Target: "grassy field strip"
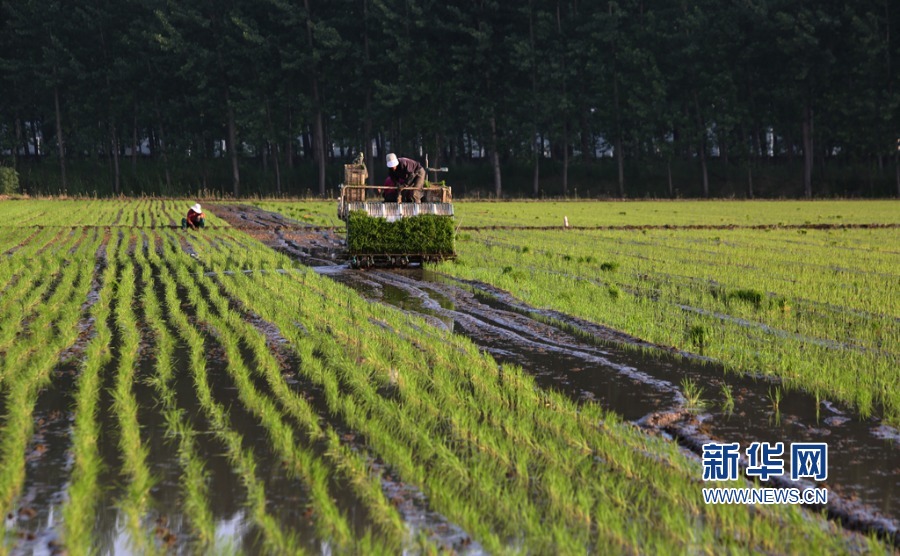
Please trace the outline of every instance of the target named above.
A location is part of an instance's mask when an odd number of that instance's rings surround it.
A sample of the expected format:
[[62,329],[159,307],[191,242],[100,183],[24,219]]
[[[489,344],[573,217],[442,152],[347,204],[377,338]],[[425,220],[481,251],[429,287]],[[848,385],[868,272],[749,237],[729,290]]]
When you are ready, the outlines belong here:
[[94,267],[94,255],[99,245],[99,238],[92,241],[84,241],[75,256],[75,263],[65,267],[60,283],[32,322],[27,334],[20,339],[21,344],[33,344],[36,348],[29,350],[29,355],[21,358],[4,358],[4,389],[7,393],[6,402],[6,413],[0,439],[0,504],[8,510],[20,492],[25,478],[25,452],[34,428],[33,410],[40,390],[48,385],[51,380],[50,374],[57,364],[60,353],[76,341],[78,334],[78,323],[82,316],[80,309],[89,291]]
[[15,254],[16,251],[26,246],[44,230],[37,228],[8,228],[0,228],[3,232],[4,238],[8,234],[15,235],[22,231],[28,231],[28,233],[22,236],[16,236],[22,239],[14,243],[10,241],[6,243],[10,246],[3,251],[4,259],[0,259],[0,264],[5,264],[7,258]]
[[[301,425],[314,440],[323,436],[317,417],[305,401],[292,393],[280,375],[280,369],[265,345],[265,338],[249,324],[239,319],[210,279],[201,275],[195,278],[205,286],[205,293],[218,314],[212,312],[204,300],[204,292],[198,291],[192,302],[197,309],[199,318],[211,325],[226,351],[229,368],[238,387],[239,394],[247,407],[254,412],[269,432],[275,448],[286,461],[294,464],[288,469],[307,483],[316,508],[316,523],[322,537],[333,539],[338,548],[346,549],[356,545],[345,518],[331,500],[327,484],[328,468],[309,448],[303,448],[290,427],[279,417],[280,411],[272,402],[254,388],[239,349],[242,341],[251,347],[256,357],[263,359],[269,376],[265,377],[281,403],[295,419],[303,420]],[[396,514],[393,519],[385,519],[380,522],[391,527],[384,530],[393,549],[398,549],[402,543],[403,529]],[[361,539],[363,543],[380,542],[368,537]],[[390,508],[385,501],[378,509]],[[355,548],[366,552],[371,546]],[[180,265],[179,273],[188,271]],[[191,280],[188,274],[183,280]]]
[[[753,331],[760,331],[781,337],[793,339],[835,349],[854,349],[873,352],[878,355],[894,356],[891,352],[883,350],[882,346],[892,344],[884,341],[884,336],[900,325],[897,317],[868,313],[797,298],[788,299],[765,293],[770,299],[764,300],[761,292],[743,308],[734,305],[728,309],[733,313],[741,313],[737,316],[717,312],[720,304],[709,307],[694,307],[687,303],[707,304],[708,298],[702,294],[711,288],[720,289],[722,298],[730,295],[723,288],[723,284],[708,280],[660,272],[655,272],[654,277],[667,279],[666,285],[671,286],[680,280],[684,283],[678,285],[677,294],[696,292],[698,286],[702,291],[699,299],[690,299],[683,297],[673,300],[673,308],[714,317]],[[633,295],[654,298],[664,297],[665,291],[653,282],[648,284],[643,276],[636,282],[617,280],[610,274],[606,274],[603,280],[592,278],[590,274],[580,274],[576,271],[549,270],[536,266],[521,266],[517,269],[537,273],[545,273],[575,281],[583,281],[611,292],[623,290]],[[764,303],[782,306],[782,314],[792,308],[803,311],[804,321],[796,323],[796,332],[786,331],[757,320],[761,316],[757,309]],[[864,326],[877,321],[882,321],[873,329],[877,334],[873,341],[862,341],[870,327]],[[863,334],[853,334],[853,327],[859,327],[862,323]],[[519,252],[516,246],[502,243],[502,247]],[[803,336],[800,332],[812,333],[825,338]],[[485,241],[485,245],[497,247],[496,243]],[[833,319],[836,312],[840,320]],[[756,295],[753,291],[746,295]]]
[[154,338],[154,348],[155,374],[151,380],[165,417],[168,436],[176,442],[179,464],[183,472],[180,481],[184,494],[184,510],[191,532],[196,539],[196,545],[199,550],[210,549],[214,552],[221,552],[221,547],[214,549],[215,525],[212,511],[209,505],[209,495],[207,483],[208,473],[203,462],[198,455],[194,439],[196,434],[184,416],[184,410],[178,408],[174,391],[170,384],[173,379],[176,341],[165,322],[156,292],[161,283],[153,277],[153,271],[162,265],[158,255],[153,248],[146,250],[138,250],[136,259],[142,270],[142,288],[141,301],[146,322]]
[[[0,237],[0,254],[8,254],[13,249],[28,242],[26,241],[31,237],[39,230],[24,228],[9,228],[3,229],[3,233]],[[0,269],[4,265],[0,261]]]
[[455,204],[456,219],[465,226],[509,225],[514,226],[562,226],[565,215],[571,226],[714,225],[773,225],[806,224],[865,224],[870,223],[893,224],[900,223],[900,202],[893,200],[863,201],[693,201],[612,201],[490,202],[462,201]]
[[25,246],[12,254],[12,259],[19,258],[22,260],[28,260],[41,254],[52,247],[60,238],[64,237],[66,230],[54,229],[47,229],[33,239]]
[[[492,231],[489,235],[474,233],[459,243],[460,259],[455,263],[445,263],[440,269],[458,277],[484,281],[509,291],[534,306],[554,309],[607,325],[652,342],[703,353],[734,369],[778,375],[793,385],[850,403],[866,416],[878,404],[883,404],[887,421],[900,420],[900,378],[897,374],[900,322],[897,316],[897,284],[872,273],[863,276],[850,293],[833,275],[810,272],[796,275],[797,284],[786,284],[768,279],[768,272],[754,272],[724,264],[704,266],[698,276],[696,264],[664,257],[666,245],[649,244],[628,256],[608,251],[606,238],[616,238],[626,232],[585,233]],[[767,252],[746,252],[744,262],[763,261]],[[780,349],[771,349],[772,331],[779,331]],[[821,311],[822,303],[848,309]],[[496,239],[506,245],[500,247],[483,244]],[[572,279],[560,281],[560,275],[569,275]],[[846,258],[842,264],[858,264]],[[745,231],[734,232],[739,239]],[[819,256],[828,256],[826,247]],[[868,233],[862,230],[847,233]]]
[[[616,243],[626,247],[637,247],[644,253],[652,249],[650,257],[645,254],[640,257],[657,263],[675,261],[688,264],[702,263],[717,268],[726,265],[737,266],[750,270],[771,273],[775,267],[785,274],[780,279],[793,282],[796,276],[807,276],[820,277],[823,270],[829,272],[880,276],[890,281],[895,280],[900,275],[896,274],[897,266],[891,263],[887,253],[874,251],[846,253],[841,260],[841,265],[852,265],[859,268],[835,265],[832,260],[826,264],[814,262],[810,257],[820,258],[823,248],[834,249],[835,245],[820,245],[805,251],[792,251],[790,255],[781,256],[785,249],[766,245],[758,238],[751,238],[753,246],[747,241],[722,241],[720,236],[699,238],[693,241],[704,242],[706,249],[700,249],[686,244],[692,231],[667,232],[663,235],[648,237],[648,241],[625,240],[620,236],[610,236],[603,232],[570,231],[573,235]],[[895,241],[899,231],[891,229],[892,235],[885,235],[885,241]],[[624,250],[609,253],[627,257],[634,250]],[[765,267],[747,264],[748,255],[758,263],[765,263]],[[690,256],[682,257],[672,257],[672,251],[680,251]],[[811,233],[829,233],[815,230]],[[752,235],[742,231],[740,235]],[[865,233],[874,233],[866,229]]]
[[[361,300],[353,292],[305,271],[289,274],[219,274],[223,282],[234,281],[233,296],[245,299],[266,321],[275,323],[301,358],[303,374],[324,388],[329,407],[365,436],[368,443],[407,480],[422,486],[437,509],[475,534],[488,550],[504,550],[511,546],[580,551],[586,546],[625,547],[638,551],[675,546],[742,546],[748,535],[734,535],[735,529],[760,528],[750,536],[755,547],[763,537],[784,539],[779,522],[804,520],[803,515],[757,518],[748,523],[746,509],[710,508],[699,503],[697,484],[684,478],[697,470],[670,446],[655,443],[591,404],[579,408],[559,394],[540,391],[518,368],[498,368],[492,359],[480,355],[470,343],[448,335],[446,345],[432,343],[415,346],[385,335],[382,327],[368,321],[371,316],[414,338],[425,322]],[[247,258],[241,268],[283,267],[284,261],[259,249],[236,254]],[[605,522],[621,512],[625,504],[637,518],[622,522],[623,529],[609,530]],[[702,531],[697,539],[698,513]]]
[[[117,284],[117,300],[114,317],[121,341],[118,352],[118,359],[113,392],[113,409],[118,421],[119,447],[121,452],[123,480],[127,485],[124,497],[118,503],[125,515],[131,548],[144,555],[153,552],[156,547],[145,523],[149,512],[150,492],[153,482],[147,464],[147,448],[142,443],[138,418],[138,403],[132,391],[139,354],[140,334],[132,305],[135,301],[136,278],[132,258],[120,249],[116,254],[120,260],[121,270]],[[128,239],[130,243],[138,238],[133,232]]]
[[98,298],[91,308],[90,313],[93,320],[93,335],[85,350],[75,394],[74,421],[72,432],[72,456],[73,462],[67,498],[62,510],[62,540],[68,552],[75,555],[90,554],[93,541],[92,535],[96,516],[95,509],[101,494],[98,478],[103,464],[97,447],[100,431],[100,427],[97,419],[102,383],[101,373],[110,364],[112,357],[110,346],[113,337],[108,322],[110,318],[112,303],[116,293],[117,264],[115,254],[119,248],[120,238],[115,234],[106,245],[106,259],[108,263],[103,272]]
[[[190,368],[198,400],[215,435],[223,443],[228,456],[247,491],[248,504],[251,518],[261,531],[263,543],[267,550],[281,554],[299,554],[303,552],[293,534],[282,529],[274,518],[266,510],[266,500],[263,484],[256,476],[256,465],[254,455],[243,448],[242,436],[231,428],[226,409],[214,400],[206,375],[206,352],[204,336],[191,324],[189,317],[181,310],[181,299],[177,292],[177,284],[165,264],[161,264],[157,274],[165,290],[165,305],[170,322],[178,332],[183,342],[187,345],[190,355]],[[192,282],[180,286],[187,288]],[[172,254],[166,253],[165,258]]]
[[[526,201],[492,202],[462,200],[455,203],[454,209],[458,225],[468,227],[491,226],[563,226],[563,218],[567,217],[571,226],[647,226],[732,225],[743,226],[766,225],[808,225],[895,224],[900,223],[900,202],[893,200],[863,201],[650,201],[558,201],[542,202]],[[335,214],[335,203],[331,201],[241,201],[266,210],[276,212],[310,225],[327,226],[340,225]]]
[[[846,291],[822,288],[830,279],[821,277],[821,272],[807,272],[785,271],[791,278],[792,284],[779,283],[771,278],[778,263],[770,258],[765,260],[771,264],[769,268],[757,268],[758,274],[748,275],[743,271],[752,269],[745,265],[739,274],[730,269],[729,264],[738,261],[702,261],[711,268],[697,276],[695,263],[665,257],[653,258],[621,252],[612,252],[614,264],[622,266],[622,273],[600,272],[607,280],[618,280],[623,283],[632,282],[632,287],[638,288],[647,283],[654,284],[646,278],[664,278],[666,285],[674,281],[682,281],[676,286],[700,294],[701,300],[710,300],[710,293],[728,293],[715,290],[725,287],[753,289],[773,298],[790,296],[792,304],[796,306],[797,301],[808,301],[814,303],[827,303],[832,306],[831,313],[841,306],[843,313],[853,310],[863,312],[866,318],[879,316],[885,312],[896,312],[900,310],[892,299],[879,300],[879,296],[872,296],[870,291],[889,291],[896,286],[897,277],[893,275],[879,276],[869,262],[859,262],[857,266],[870,270],[856,272],[864,275],[865,282],[853,286],[863,295],[857,294],[862,302],[859,308],[854,308]],[[576,255],[564,251],[557,256],[556,266],[544,261],[545,265],[552,265],[570,272],[583,273],[597,272],[597,267],[579,265],[575,263],[590,257],[597,263],[597,257]],[[568,249],[572,241],[560,238],[557,246]],[[598,237],[586,237],[579,244],[583,247],[588,243],[597,241]],[[808,299],[800,296],[805,293],[810,294],[819,293],[818,299]],[[697,301],[682,298],[683,304],[696,305]],[[887,268],[892,268],[892,263],[886,259],[881,263]],[[518,252],[522,248],[506,244],[508,248]],[[768,256],[766,250],[758,254],[760,260]],[[721,304],[721,300],[714,299],[718,304],[705,309],[713,309]],[[531,257],[532,264],[538,264],[538,259]],[[741,306],[737,305],[730,310],[738,310]],[[553,251],[541,250],[545,253],[557,253]],[[753,284],[746,283],[752,278]],[[529,257],[521,257],[522,262]],[[895,322],[897,317],[889,317]]]
[[[151,226],[155,218],[157,226],[180,226],[181,220],[195,200],[173,201],[162,201],[146,199],[139,201],[102,200],[37,200],[4,202],[0,210],[0,228],[20,228],[33,226],[56,227],[91,226],[111,226],[140,227]],[[227,223],[213,214],[207,213],[207,226],[228,227]]]
[[[736,311],[744,313],[736,316],[752,319],[774,315],[781,321],[792,305],[796,310],[806,304],[803,321],[796,322],[802,328],[813,324],[820,333],[823,326],[831,326],[835,329],[824,332],[845,343],[854,343],[868,333],[867,326],[874,319],[884,319],[884,323],[875,328],[876,336],[873,344],[883,343],[883,326],[896,328],[897,318],[880,314],[840,307],[830,303],[791,296],[790,301],[784,296],[760,292],[759,298],[746,305],[734,304],[727,309],[732,313]],[[624,273],[599,272],[607,282],[613,282],[630,290],[659,296],[662,287],[676,287],[680,295],[691,295],[696,299],[681,297],[679,301],[683,305],[697,306],[708,311],[717,311],[722,305],[722,300],[715,297],[726,297],[730,293],[723,288],[731,287],[738,291],[742,285],[727,277],[717,276],[713,278],[694,277],[662,271],[662,261],[648,267],[646,257],[634,264],[626,257],[616,257],[616,265],[622,260]],[[556,266],[569,274],[591,276],[592,267],[562,261]],[[763,296],[768,296],[771,301],[788,304],[780,314],[760,312],[756,310],[767,301]],[[815,313],[819,312],[824,303],[828,303],[828,313],[822,322],[815,318]],[[850,332],[846,325],[848,318],[861,322],[854,323],[862,330]],[[870,284],[866,287],[890,287],[889,280],[880,280],[875,284]],[[574,255],[559,255],[564,260],[575,261]],[[518,252],[520,248],[507,244],[506,248]],[[532,264],[540,264],[540,259],[530,258]],[[839,312],[840,319],[829,318]],[[528,257],[520,257],[518,261],[523,261]],[[579,263],[586,257],[578,257]],[[645,271],[652,270],[652,276]],[[887,311],[891,307],[881,307]],[[836,296],[831,296],[833,302]],[[778,285],[769,283],[773,287]]]

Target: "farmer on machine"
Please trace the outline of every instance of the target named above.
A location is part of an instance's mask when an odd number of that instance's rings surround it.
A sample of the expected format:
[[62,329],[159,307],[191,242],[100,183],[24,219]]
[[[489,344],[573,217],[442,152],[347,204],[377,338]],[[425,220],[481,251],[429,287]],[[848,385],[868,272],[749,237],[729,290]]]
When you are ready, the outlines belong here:
[[420,203],[424,193],[423,189],[426,175],[424,167],[416,161],[408,158],[399,158],[393,153],[389,153],[386,158],[389,176],[398,187],[414,187],[414,191],[403,191],[403,202],[413,202]]
[[190,207],[186,217],[182,219],[181,227],[185,230],[188,226],[192,229],[205,228],[205,217],[202,211],[200,203],[197,203]]

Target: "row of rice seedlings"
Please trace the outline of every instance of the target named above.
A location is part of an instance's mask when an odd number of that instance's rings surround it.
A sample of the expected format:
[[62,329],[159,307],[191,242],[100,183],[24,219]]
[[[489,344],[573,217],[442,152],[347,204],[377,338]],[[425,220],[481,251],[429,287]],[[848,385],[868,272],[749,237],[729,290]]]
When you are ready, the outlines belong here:
[[119,248],[120,237],[115,234],[106,245],[106,260],[110,262],[103,271],[98,299],[91,307],[90,314],[93,321],[93,335],[85,350],[76,387],[74,414],[74,424],[72,430],[72,467],[66,502],[62,510],[62,540],[70,554],[89,554],[93,545],[92,535],[100,492],[98,477],[103,464],[98,449],[100,429],[97,419],[102,383],[101,372],[110,363],[112,356],[110,348],[112,333],[108,325],[112,302],[115,292],[117,267],[115,254]]
[[99,245],[100,238],[83,241],[73,256],[73,263],[64,269],[59,284],[32,322],[27,335],[23,335],[20,342],[35,347],[27,350],[27,357],[4,357],[4,388],[7,392],[5,417],[0,438],[0,505],[5,508],[9,507],[20,491],[25,477],[25,450],[32,435],[34,424],[33,413],[39,392],[51,381],[50,373],[56,366],[60,352],[74,343],[78,335],[78,323],[81,317],[81,306],[90,288],[93,270],[93,257]]
[[33,259],[63,237],[65,237],[66,231],[52,228],[44,228],[34,236],[29,238],[27,242],[10,255],[6,256],[12,261],[28,261]]
[[[18,227],[0,226],[0,254],[8,255],[20,246],[25,244],[27,240],[39,231],[38,229],[23,227]],[[2,267],[3,263],[0,263],[0,267]]]
[[[813,203],[805,201],[697,201],[693,200],[624,202],[614,201],[542,201],[482,202],[465,200],[455,203],[456,218],[465,226],[563,226],[563,218],[567,216],[570,226],[729,226],[826,224],[873,223],[898,223],[898,202],[893,200],[865,201],[843,201],[818,200]],[[278,205],[272,202],[270,210],[278,211]],[[306,206],[310,203],[298,203],[290,206]]]
[[[18,201],[14,203],[3,203],[0,207],[0,221],[3,227],[21,228],[35,226],[42,226],[52,228],[78,226],[113,226],[146,227],[153,226],[154,220],[157,226],[177,226],[194,200],[176,201],[167,201],[144,199],[139,201],[103,200],[80,201],[62,200],[40,200]],[[207,213],[208,224],[217,227],[227,227],[227,223],[213,214]]]
[[61,262],[57,254],[40,256],[26,264],[23,260],[16,275],[18,278],[15,285],[8,290],[3,292],[3,300],[0,304],[0,352],[9,349],[16,337],[22,330],[22,325],[38,308],[53,285],[57,283],[61,269]]
[[[247,298],[246,294],[242,296],[246,300],[269,321],[277,323],[285,336],[301,344],[298,353],[303,361],[302,371],[314,382],[322,386],[325,390],[328,403],[333,412],[341,414],[346,422],[355,429],[365,434],[368,443],[378,445],[378,436],[394,435],[394,431],[386,427],[378,427],[379,423],[372,420],[362,423],[357,422],[357,411],[347,411],[344,405],[349,406],[354,403],[347,398],[342,398],[338,393],[340,387],[336,381],[337,377],[322,365],[320,360],[312,355],[313,351],[324,347],[318,338],[307,338],[305,333],[300,332],[300,339],[294,333],[300,330],[291,325],[292,330],[285,331],[284,314],[278,315],[272,313],[273,306],[285,307],[285,299],[280,295],[276,297],[268,294],[275,293],[268,289],[261,291],[263,295]],[[239,273],[227,277],[241,283],[229,291],[231,295],[239,295],[243,292],[259,291],[259,283]],[[416,473],[409,472],[403,473],[406,480],[414,482],[413,475],[423,478],[426,474],[423,469]],[[418,435],[411,435],[413,443],[427,440],[427,436],[420,439]],[[402,443],[408,439],[401,437],[394,437],[395,442]],[[398,457],[387,457],[395,466],[398,462]],[[440,474],[434,473],[435,482],[439,482]],[[269,279],[281,282],[273,273]],[[334,323],[337,324],[345,320],[344,315]],[[481,520],[473,519],[473,526]],[[501,546],[498,539],[494,547]],[[383,455],[388,450],[380,449]],[[297,302],[292,300],[288,306]],[[406,469],[414,467],[411,463]],[[489,529],[484,534],[490,535]],[[297,316],[288,317],[295,320]],[[401,464],[401,472],[405,467]],[[279,283],[276,288],[284,285]],[[380,429],[378,433],[373,431]],[[304,330],[310,329],[305,326]]]
[[[138,403],[132,391],[139,349],[140,337],[132,305],[135,300],[136,277],[133,263],[127,259],[123,262],[117,284],[117,300],[114,317],[121,343],[118,352],[118,361],[113,393],[113,409],[118,419],[119,437],[118,441],[123,465],[121,471],[125,478],[127,486],[124,497],[119,503],[126,517],[127,525],[130,532],[129,539],[136,551],[145,554],[153,549],[153,542],[143,527],[142,521],[147,515],[151,488],[153,482],[147,464],[147,447],[142,443],[138,418]],[[125,259],[128,255],[119,250],[118,256]]]
[[[812,390],[821,390],[830,396],[854,404],[865,415],[877,402],[885,405],[885,416],[889,421],[900,418],[900,377],[890,369],[896,366],[896,358],[884,355],[885,344],[877,351],[836,348],[827,343],[811,342],[785,334],[778,337],[778,350],[773,349],[772,332],[765,328],[751,328],[710,315],[686,315],[679,306],[687,289],[657,279],[658,291],[647,297],[622,294],[623,287],[638,287],[660,270],[638,266],[627,269],[628,273],[616,273],[619,295],[611,296],[603,286],[592,281],[595,277],[588,265],[578,268],[572,263],[559,262],[559,257],[530,256],[518,250],[488,248],[478,251],[479,267],[466,264],[444,264],[441,269],[462,278],[485,281],[506,289],[532,305],[555,309],[603,323],[656,343],[677,346],[690,351],[701,350],[705,354],[719,359],[732,368],[775,374]],[[595,246],[577,243],[573,249],[571,239],[565,239],[569,244],[564,247],[573,257],[577,253],[591,252]],[[562,281],[553,273],[564,270],[564,263],[578,277],[573,284]],[[700,343],[687,331],[701,326],[707,332]],[[540,234],[550,240],[549,249],[564,239],[556,236],[569,234]],[[511,276],[500,271],[505,265],[518,270],[524,276]],[[828,337],[815,323],[808,334]],[[881,332],[889,338],[896,335],[889,327]],[[702,301],[687,297],[689,302],[702,306]],[[522,240],[533,237],[529,232]],[[463,262],[470,259],[462,253]]]
[[[250,378],[250,372],[243,360],[239,347],[242,337],[232,329],[242,323],[230,309],[216,287],[211,287],[207,292],[212,304],[218,308],[219,316],[212,313],[197,283],[206,277],[192,277],[184,266],[179,266],[176,271],[180,283],[186,287],[190,301],[197,311],[197,318],[212,327],[221,345],[225,348],[227,367],[238,388],[238,394],[245,406],[260,419],[261,424],[267,429],[274,448],[289,465],[288,470],[295,476],[303,478],[309,488],[315,511],[315,523],[322,538],[328,539],[343,551],[355,546],[355,550],[380,545],[381,541],[368,535],[358,540],[353,538],[346,518],[335,505],[328,488],[328,468],[314,454],[311,449],[302,447],[293,430],[281,417],[281,410],[255,388]],[[298,400],[293,396],[285,396],[286,385],[277,370],[277,364],[270,360],[268,367],[271,382],[273,372],[279,375],[281,399],[296,407]],[[243,322],[245,335],[257,338],[251,344],[259,347],[258,341],[264,338],[248,324]],[[393,547],[399,548],[401,539],[398,530],[389,530]],[[308,407],[291,413],[295,416],[312,417],[312,411]],[[311,428],[322,435],[317,423],[304,426],[307,430]],[[175,250],[169,249],[168,254],[174,254]],[[263,357],[258,349],[255,355]],[[356,546],[357,541],[364,544]]]
[[[280,367],[266,344],[266,338],[249,323],[242,320],[230,309],[227,299],[221,295],[217,284],[221,285],[232,299],[234,292],[220,279],[215,281],[204,275],[197,275],[196,279],[206,292],[210,302],[216,309],[222,320],[218,325],[214,324],[219,331],[227,327],[233,328],[238,340],[244,342],[252,353],[256,370],[266,381],[280,405],[294,420],[312,440],[322,440],[326,434],[319,422],[319,416],[306,400],[287,385],[280,371]],[[395,550],[401,546],[405,533],[405,528],[397,510],[389,502],[381,489],[380,478],[365,472],[365,460],[357,454],[355,464],[344,465],[342,451],[330,441],[338,436],[329,425],[327,434],[329,441],[325,455],[342,474],[354,491],[366,505],[387,541]],[[218,261],[227,260],[227,255],[222,252]]]
[[247,492],[247,501],[251,517],[262,533],[264,547],[273,552],[283,554],[289,553],[300,554],[302,550],[293,534],[284,532],[276,520],[266,510],[266,500],[263,484],[256,476],[256,465],[253,453],[244,449],[241,435],[232,429],[226,408],[214,400],[207,378],[205,341],[182,310],[176,282],[164,264],[157,268],[157,275],[164,288],[166,311],[170,322],[188,348],[190,369],[199,403],[203,410],[214,434],[225,446],[228,458],[234,466]]
[[[42,297],[36,299],[28,298],[29,313],[32,308],[38,311],[24,331],[26,313],[15,311],[4,316],[9,319],[3,323],[3,344],[0,349],[4,349],[9,346],[0,365],[0,381],[6,383],[14,379],[15,374],[33,355],[42,353],[47,347],[47,342],[54,338],[52,324],[58,317],[57,312],[67,299],[66,297],[78,277],[77,269],[70,266],[61,271],[57,271],[58,276],[49,276],[43,285],[37,289]],[[51,286],[55,286],[49,297],[43,298]],[[10,319],[17,319],[14,327]]]
[[[170,384],[174,373],[173,363],[176,341],[164,321],[156,290],[157,281],[153,277],[153,271],[144,250],[137,250],[136,259],[142,270],[143,279],[141,301],[147,325],[154,337],[155,352],[153,356],[155,363],[155,374],[150,381],[157,393],[166,423],[168,436],[176,441],[179,464],[183,471],[180,480],[184,495],[184,512],[199,549],[210,548],[215,539],[215,526],[211,508],[208,501],[209,495],[207,481],[208,473],[198,454],[194,438],[196,433],[184,417],[184,411],[177,407],[174,390]],[[158,255],[151,249],[150,254],[156,268],[160,264]]]
[[[265,290],[248,303],[281,331],[301,357],[303,374],[323,386],[329,405],[357,430],[405,480],[423,486],[435,507],[476,534],[489,550],[500,550],[511,542],[530,547],[583,549],[583,533],[573,532],[581,505],[606,513],[588,521],[587,529],[602,546],[613,546],[619,538],[632,538],[631,551],[646,546],[668,547],[695,541],[695,519],[686,515],[703,515],[700,546],[746,546],[746,539],[780,538],[780,542],[808,542],[782,528],[780,512],[747,523],[747,508],[704,508],[696,483],[685,479],[698,471],[674,452],[622,426],[595,406],[576,407],[562,396],[540,392],[521,371],[503,372],[488,358],[480,356],[472,345],[448,335],[446,344],[410,344],[369,321],[376,318],[413,339],[424,322],[360,302],[338,302],[356,295],[307,273],[228,276],[238,284],[233,293]],[[400,401],[371,394],[372,379],[390,382],[391,368],[373,369],[370,360],[394,362]],[[516,488],[525,489],[528,504],[504,511],[510,499],[518,503],[523,494],[511,490],[517,483],[508,462],[516,462],[525,479]],[[817,530],[818,525],[801,535],[814,535],[830,546],[839,546],[840,537]],[[607,529],[605,521],[627,513],[626,532]],[[499,430],[517,440],[508,448],[490,437]],[[455,438],[439,418],[444,415],[459,423]],[[544,518],[521,517],[539,502]],[[622,505],[598,503],[618,492]],[[578,470],[570,477],[557,477],[552,469]],[[497,396],[497,385],[506,385],[510,392]],[[535,428],[546,432],[536,437],[528,433]],[[766,541],[754,540],[752,546],[766,546]],[[422,350],[435,355],[423,361]],[[498,536],[496,530],[518,532]],[[502,483],[489,481],[493,477],[502,477]]]

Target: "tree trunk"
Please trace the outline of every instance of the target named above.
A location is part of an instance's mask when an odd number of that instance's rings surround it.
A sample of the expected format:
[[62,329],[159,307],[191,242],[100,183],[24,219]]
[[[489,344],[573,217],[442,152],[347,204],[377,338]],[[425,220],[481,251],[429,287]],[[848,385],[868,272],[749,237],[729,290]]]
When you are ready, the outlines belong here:
[[493,115],[490,119],[492,143],[492,151],[491,155],[494,177],[495,198],[500,199],[502,195],[502,190],[501,173],[499,157],[499,150],[496,121],[496,119]]
[[807,199],[812,198],[812,173],[814,160],[813,137],[813,112],[811,106],[807,103],[803,110],[802,132],[803,148],[803,174],[804,194]]
[[365,113],[363,125],[364,144],[363,148],[364,160],[368,168],[371,169],[368,173],[368,183],[375,186],[375,175],[374,171],[375,165],[375,156],[372,143],[373,125],[373,121],[371,113],[371,92],[367,89],[365,104]]
[[137,107],[136,102],[134,108],[132,143],[132,173],[136,176],[137,171],[138,141],[138,126]]
[[675,197],[674,192],[672,174],[671,163],[671,159],[667,159],[667,171],[668,191],[670,199]]
[[[363,148],[364,160],[368,168],[373,169],[368,174],[368,183],[375,186],[374,159],[372,144],[372,136],[373,122],[371,104],[372,98],[371,87],[366,87],[366,93],[364,105],[364,112],[363,131],[365,144]],[[369,17],[368,0],[363,0],[363,38],[365,71],[370,67],[370,54],[368,30]]]
[[58,149],[58,154],[60,166],[60,176],[62,193],[67,194],[66,155],[65,142],[62,128],[60,102],[59,87],[54,85],[54,99],[56,126],[56,133]]
[[113,165],[114,185],[113,191],[115,195],[119,195],[122,193],[121,186],[119,153],[119,141],[114,121],[110,120],[109,126],[110,140],[110,145]]
[[616,138],[614,147],[618,173],[618,195],[621,199],[625,197],[624,163],[623,141],[620,134]]
[[160,111],[158,101],[155,101],[155,109],[159,130],[158,137],[159,139],[160,151],[163,162],[167,190],[171,193],[171,178],[166,147],[164,130]]
[[706,126],[702,117],[700,109],[698,95],[694,92],[693,97],[695,108],[697,126],[699,137],[699,144],[698,153],[701,165],[702,177],[702,189],[704,198],[709,198],[709,191],[708,174],[706,156]]
[[563,157],[562,181],[563,197],[568,196],[568,175],[569,155],[568,132],[568,121],[565,121],[563,125],[563,143],[562,141]]
[[282,189],[279,156],[279,144],[275,137],[274,127],[271,116],[271,112],[269,100],[267,99],[265,103],[265,110],[266,114],[268,131],[271,138],[269,144],[273,146],[273,154],[276,183],[276,194],[280,196],[282,193]]
[[540,181],[539,176],[540,158],[540,150],[542,146],[537,143],[538,137],[536,133],[533,139],[533,195],[536,199],[540,193]]
[[289,169],[294,169],[294,149],[295,141],[293,123],[293,114],[292,107],[289,103],[287,113],[287,125],[288,131],[287,135],[286,152],[287,165]]
[[225,95],[225,99],[227,110],[227,127],[228,143],[227,147],[231,161],[233,185],[233,195],[236,199],[240,194],[240,175],[238,153],[238,145],[236,137],[236,125],[233,106],[230,100],[230,93],[226,85]]
[[897,196],[900,197],[900,150],[895,152],[895,173],[897,192]]
[[614,99],[614,105],[616,116],[616,136],[614,146],[618,172],[618,194],[620,198],[625,198],[624,168],[623,135],[621,123],[619,120],[620,115],[619,104],[619,93],[617,75],[613,75]]
[[[311,83],[314,114],[314,137],[313,142],[315,163],[318,170],[318,189],[320,196],[325,196],[326,168],[324,137],[324,126],[319,86],[317,75],[317,69],[314,65],[311,69],[312,74]],[[304,0],[304,8],[307,16],[306,27],[308,47],[311,53],[315,51],[315,44],[313,36],[313,23],[309,0]]]
[[705,144],[705,140],[701,140],[699,146],[699,156],[702,174],[702,189],[704,198],[709,198],[709,186]]
[[582,160],[588,164],[593,159],[593,150],[588,117],[588,111],[586,108],[582,108],[581,127],[581,138]]
[[[33,145],[34,155],[39,162],[42,156],[41,150],[38,139],[39,135],[37,129],[37,125],[33,117],[29,122],[29,126],[31,130],[32,139]],[[58,137],[61,135],[61,128],[57,129]],[[57,110],[57,119],[60,118],[58,108]]]
[[754,191],[752,171],[752,164],[748,160],[748,168],[747,166],[748,174],[748,198],[753,200],[754,196]]
[[13,150],[14,160],[13,158],[14,165],[14,169],[18,170],[19,166],[19,147],[22,141],[22,132],[21,121],[17,116],[14,123],[15,127],[15,139],[16,137],[15,145],[12,150]]

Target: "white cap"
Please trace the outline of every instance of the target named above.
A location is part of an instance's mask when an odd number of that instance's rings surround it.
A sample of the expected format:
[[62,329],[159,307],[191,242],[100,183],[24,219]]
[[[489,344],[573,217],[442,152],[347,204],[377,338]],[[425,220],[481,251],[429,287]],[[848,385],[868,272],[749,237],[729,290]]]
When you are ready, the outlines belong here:
[[190,207],[191,209],[192,210],[197,213],[202,213],[201,206],[199,203],[197,203]]
[[399,163],[397,156],[393,153],[388,153],[386,159],[388,168],[392,168],[396,167]]

